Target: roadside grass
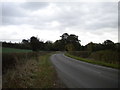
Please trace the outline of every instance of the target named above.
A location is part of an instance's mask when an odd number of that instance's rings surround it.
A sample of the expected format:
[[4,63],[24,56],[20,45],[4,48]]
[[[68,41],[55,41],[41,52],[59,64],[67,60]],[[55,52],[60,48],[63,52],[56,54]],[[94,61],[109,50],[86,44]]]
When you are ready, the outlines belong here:
[[32,50],[20,49],[10,48],[2,47],[2,51],[1,49],[2,53],[17,53],[28,52],[32,52]]
[[56,76],[57,76],[55,69],[52,64],[49,58],[51,55],[52,54],[48,54],[44,56],[40,56],[40,60],[41,59],[38,64],[39,67],[37,72],[35,74],[37,75],[36,79],[37,77],[36,81],[37,80],[34,84],[35,87],[40,88],[40,87],[45,88],[53,88],[57,87],[55,88],[62,87],[63,87],[62,83],[58,80]]
[[105,66],[118,69],[120,68],[119,65],[120,64],[107,63],[109,62],[102,61],[98,61],[90,59],[83,58],[69,54],[70,53],[65,53],[66,56],[76,59],[82,61],[94,64]]
[[[49,52],[44,53],[44,54],[39,53],[39,54],[35,56],[37,57],[31,58],[25,58],[28,60],[24,60],[24,62],[22,62],[23,60],[21,58],[21,61],[16,63],[16,65],[14,69],[11,69],[7,70],[7,71],[3,76],[3,88],[64,88],[64,86],[62,82],[58,79],[57,74],[54,67],[51,62],[49,58],[53,53]],[[20,60],[20,57],[19,58]]]

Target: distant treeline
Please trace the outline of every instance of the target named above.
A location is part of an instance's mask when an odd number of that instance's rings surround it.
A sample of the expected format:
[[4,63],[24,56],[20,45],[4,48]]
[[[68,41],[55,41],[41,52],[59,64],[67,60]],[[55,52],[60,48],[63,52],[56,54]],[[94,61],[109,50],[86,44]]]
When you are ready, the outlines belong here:
[[32,36],[30,39],[26,40],[28,39],[23,39],[21,43],[16,43],[6,42],[2,42],[2,46],[5,47],[13,48],[26,49],[30,49],[34,51],[89,51],[91,52],[103,50],[111,50],[120,51],[120,43],[114,43],[114,42],[110,40],[106,40],[102,43],[95,43],[91,42],[84,46],[80,44],[80,40],[77,38],[79,37],[74,34],[70,34],[70,36],[68,33],[64,33],[64,34],[60,36],[62,38],[59,40],[54,41],[56,42],[49,41],[43,42],[45,41],[40,41],[38,37]]

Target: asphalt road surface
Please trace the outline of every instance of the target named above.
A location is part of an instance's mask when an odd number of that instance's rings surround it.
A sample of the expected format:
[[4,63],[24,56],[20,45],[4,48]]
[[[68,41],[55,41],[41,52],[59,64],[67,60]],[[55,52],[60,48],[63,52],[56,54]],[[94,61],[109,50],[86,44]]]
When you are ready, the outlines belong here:
[[81,61],[76,60],[66,56],[63,54],[55,54],[51,56],[51,60],[57,71],[59,77],[64,83],[68,88],[118,88],[118,70],[116,69],[114,69],[106,67],[101,66],[88,63]]

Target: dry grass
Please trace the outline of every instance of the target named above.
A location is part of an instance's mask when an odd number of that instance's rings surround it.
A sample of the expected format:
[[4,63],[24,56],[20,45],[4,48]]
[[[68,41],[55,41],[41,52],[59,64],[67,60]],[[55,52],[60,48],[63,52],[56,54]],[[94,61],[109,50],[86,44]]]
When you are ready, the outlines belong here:
[[29,58],[29,59],[25,61],[27,62],[21,63],[17,62],[16,67],[14,69],[8,70],[6,74],[3,75],[3,88],[59,88],[64,87],[64,86],[60,80],[58,78],[55,70],[51,63],[51,60],[50,62],[49,58],[51,54],[52,53],[44,53],[44,56],[43,54],[39,54],[36,58]]

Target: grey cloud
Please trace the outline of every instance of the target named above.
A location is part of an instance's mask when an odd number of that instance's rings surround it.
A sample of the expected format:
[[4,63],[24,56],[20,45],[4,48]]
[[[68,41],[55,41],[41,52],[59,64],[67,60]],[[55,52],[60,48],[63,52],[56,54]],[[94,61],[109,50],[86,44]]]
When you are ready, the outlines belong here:
[[[79,29],[84,29],[89,31],[92,30],[96,30],[104,28],[117,28],[117,3],[79,3],[72,5],[71,6],[71,2],[70,5],[63,6],[66,4],[61,5],[61,7],[64,13],[60,13],[58,17],[60,18],[56,19],[61,22],[62,26],[62,27],[66,28],[67,27],[73,27]],[[69,7],[72,7],[72,10],[71,11],[67,11],[68,6]]]
[[[64,29],[68,27],[71,28],[81,28],[89,30],[95,30],[103,28],[116,28],[117,26],[117,9],[116,11],[117,6],[116,3],[80,3],[52,3],[55,7],[53,7],[53,10],[55,10],[54,16],[50,16],[48,15],[40,16],[42,15],[35,17],[30,15],[32,12],[42,8],[43,9],[50,5],[51,3],[37,2],[28,2],[20,4],[9,3],[5,4],[3,8],[3,23],[6,23],[6,25],[11,24],[15,25],[20,24],[24,24],[35,25],[33,26],[42,29],[50,29],[48,24],[46,23],[49,23],[53,21],[57,21],[59,22],[61,26],[54,29]],[[31,10],[33,11],[29,11],[25,13],[26,10]],[[57,7],[59,9],[54,9]],[[20,17],[23,16],[25,17]],[[50,10],[49,12],[51,12]]]
[[20,8],[20,4],[19,3],[9,2],[2,2],[2,25],[16,25],[24,23],[23,22],[21,22],[22,18],[26,17],[27,13],[26,14],[25,10]]
[[[120,1],[118,2],[118,27],[119,27],[119,29],[120,29]],[[119,31],[120,31],[120,30]]]
[[2,25],[2,3],[0,3],[0,25]]
[[[35,29],[36,31],[34,32],[42,32],[42,30],[49,31],[53,32],[56,31],[60,32],[61,34],[66,31],[69,33],[73,32],[74,33],[78,33],[78,35],[84,39],[86,36],[84,38],[84,34],[89,33],[90,33],[90,37],[88,34],[87,38],[91,37],[92,35],[95,37],[99,37],[98,40],[99,42],[99,38],[101,39],[105,37],[110,37],[105,35],[103,35],[107,32],[111,34],[112,35],[111,33],[116,32],[117,28],[117,18],[118,20],[117,13],[117,3],[110,2],[98,3],[56,3],[38,3],[34,2],[28,3],[29,2],[23,3],[9,3],[5,2],[2,8],[3,13],[2,16],[2,20],[3,25],[13,25],[12,27],[16,26],[15,30],[18,27],[21,27],[22,30],[21,24],[26,24],[22,26],[24,27],[33,30],[31,33],[33,32],[33,34]],[[54,24],[52,28],[52,22],[54,22],[54,21],[59,23],[59,25],[54,27]],[[9,36],[14,34],[6,32],[8,33],[8,35],[5,33],[4,37],[5,36]],[[7,28],[9,28],[9,26],[3,26],[6,30],[7,31]],[[104,29],[106,28],[110,28],[110,30]],[[113,34],[114,37],[116,37],[116,34]],[[11,31],[9,32],[12,32],[12,28]],[[120,9],[118,10],[119,12],[120,10]],[[3,35],[1,35],[2,36],[3,38]]]
[[[96,5],[96,9],[95,7],[93,12],[92,10],[91,13],[90,12],[89,17],[91,17],[91,18],[87,20],[91,21],[91,24],[87,26],[89,27],[86,28],[90,29],[94,29],[109,28],[117,28],[117,22],[118,20],[117,13],[118,15],[117,10],[117,3],[110,3],[106,2],[108,3],[100,3],[97,7]],[[97,19],[96,20],[96,21],[93,20]]]
[[[39,18],[38,16],[37,19],[34,16],[32,17],[29,15],[33,12],[31,11],[26,10],[28,9],[32,10],[31,9],[35,11],[36,10],[48,5],[48,3],[34,2],[19,3],[9,2],[4,2],[6,3],[2,3],[2,25],[15,25],[26,24],[35,25],[40,23],[41,25],[41,21],[43,23],[47,21],[47,19],[49,20],[49,18],[47,18],[45,16],[40,18],[40,20],[38,20]],[[53,18],[50,18],[50,20],[51,19]],[[37,20],[34,20],[35,19]]]
[[14,17],[18,17],[25,16],[27,14],[24,12],[25,11],[21,9],[19,3],[7,2],[3,2],[2,5],[2,15],[5,16]]
[[[117,9],[117,3],[108,2],[106,3],[57,3],[56,6],[60,8],[62,11],[57,13],[60,15],[57,16],[57,20],[61,23],[63,27],[77,27],[86,29],[91,30],[95,30],[103,28],[117,28],[117,12],[116,7]],[[87,23],[88,22],[90,23]]]
[[23,24],[22,18],[21,20],[19,17],[13,17],[3,16],[2,19],[2,25],[18,25]]
[[32,11],[36,10],[47,7],[49,4],[50,3],[44,2],[27,2],[22,4],[21,3],[21,7],[25,9],[32,10]]

